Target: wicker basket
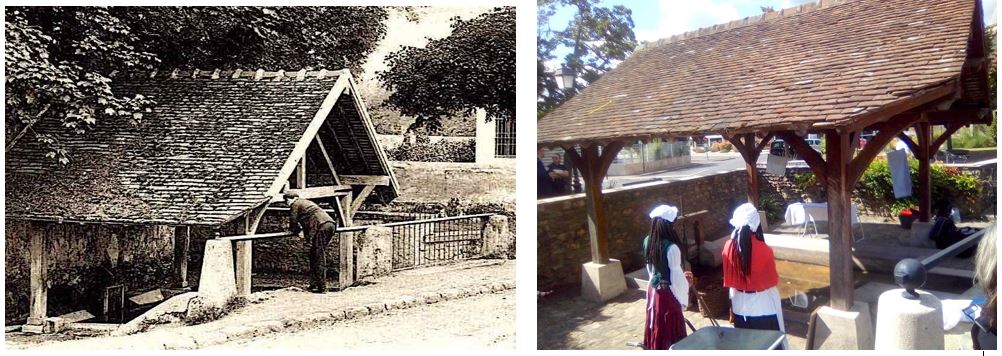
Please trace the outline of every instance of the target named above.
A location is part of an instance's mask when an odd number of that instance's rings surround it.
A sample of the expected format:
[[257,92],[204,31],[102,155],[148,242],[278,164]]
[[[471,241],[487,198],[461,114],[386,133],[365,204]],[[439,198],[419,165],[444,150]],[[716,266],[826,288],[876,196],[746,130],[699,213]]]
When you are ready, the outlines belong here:
[[696,291],[701,300],[698,304],[699,311],[704,317],[711,318],[718,318],[728,315],[730,308],[730,301],[728,291],[719,283],[708,283]]

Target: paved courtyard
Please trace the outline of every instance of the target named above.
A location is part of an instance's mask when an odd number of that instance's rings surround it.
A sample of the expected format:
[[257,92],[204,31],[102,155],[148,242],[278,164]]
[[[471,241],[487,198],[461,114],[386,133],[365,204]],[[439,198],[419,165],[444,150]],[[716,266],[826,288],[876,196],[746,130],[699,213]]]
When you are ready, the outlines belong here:
[[[542,349],[639,349],[626,344],[630,342],[642,342],[645,307],[645,291],[630,288],[627,292],[602,305],[578,297],[576,291],[562,291],[543,297],[537,304],[537,348]],[[806,325],[787,321],[786,326],[791,349],[803,350],[806,344]],[[711,325],[710,320],[701,316],[698,312],[684,311],[685,316],[697,329]],[[726,320],[717,320],[721,325],[728,324]]]

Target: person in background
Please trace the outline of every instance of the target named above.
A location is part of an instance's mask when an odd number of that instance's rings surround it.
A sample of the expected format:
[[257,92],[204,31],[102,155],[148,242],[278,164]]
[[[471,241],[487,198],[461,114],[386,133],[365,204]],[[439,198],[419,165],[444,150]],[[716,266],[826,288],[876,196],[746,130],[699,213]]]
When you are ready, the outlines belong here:
[[537,149],[537,199],[544,198],[552,195],[553,189],[553,182],[545,166],[542,161],[542,159],[545,153],[544,148],[541,147]]
[[986,295],[987,302],[981,309],[980,315],[975,319],[976,323],[972,326],[971,333],[974,349],[979,350],[997,350],[997,332],[996,328],[997,318],[997,264],[996,225],[994,224],[987,228],[977,248],[975,259],[975,280],[982,288]]
[[554,194],[557,195],[562,195],[570,192],[570,171],[565,165],[561,163],[561,158],[559,154],[554,154],[551,158],[551,164],[546,168],[553,184]]
[[[723,286],[729,289],[733,315],[734,327],[741,328],[785,331],[778,285],[778,278],[773,251],[764,241],[764,235],[760,225],[760,214],[751,202],[740,205],[734,212],[730,224],[735,228],[729,240],[725,242],[722,252],[723,278]],[[784,341],[783,348],[789,349],[788,341]]]
[[643,254],[649,278],[644,334],[644,348],[650,350],[664,350],[686,336],[685,323],[682,312],[687,305],[689,298],[688,292],[692,277],[691,272],[683,270],[683,260],[678,237],[673,227],[678,211],[677,207],[661,205],[651,211],[649,215],[652,220],[651,232],[645,239],[643,245]]

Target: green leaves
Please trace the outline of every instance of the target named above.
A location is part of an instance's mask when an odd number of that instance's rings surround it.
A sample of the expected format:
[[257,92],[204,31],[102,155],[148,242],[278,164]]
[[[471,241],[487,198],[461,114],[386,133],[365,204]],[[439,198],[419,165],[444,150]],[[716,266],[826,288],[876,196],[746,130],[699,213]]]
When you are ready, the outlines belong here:
[[495,9],[465,22],[454,17],[452,25],[453,33],[445,38],[431,41],[423,48],[407,47],[386,56],[388,70],[376,74],[385,89],[393,91],[384,104],[406,115],[417,117],[411,128],[424,127],[434,130],[441,128],[441,118],[456,115],[469,115],[479,108],[486,110],[488,120],[500,118],[514,118],[515,102],[515,11],[512,6]]
[[[555,108],[574,95],[582,88],[600,77],[617,63],[630,55],[637,45],[633,29],[632,11],[624,6],[604,7],[593,6],[598,2],[593,0],[540,0],[537,5],[537,114],[541,116]],[[574,88],[560,89],[557,84],[546,64],[558,59],[556,54],[560,48],[568,51],[559,62],[574,73],[579,82]],[[557,8],[569,7],[576,10],[575,15],[564,28],[550,28],[549,18],[556,13]]]

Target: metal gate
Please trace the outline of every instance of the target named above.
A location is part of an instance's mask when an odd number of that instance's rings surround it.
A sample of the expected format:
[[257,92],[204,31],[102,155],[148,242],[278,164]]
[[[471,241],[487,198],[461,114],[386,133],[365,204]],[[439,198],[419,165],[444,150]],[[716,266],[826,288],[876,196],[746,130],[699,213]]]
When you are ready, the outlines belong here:
[[393,239],[393,258],[392,265],[394,270],[405,269],[451,261],[456,261],[478,257],[482,254],[483,246],[482,234],[490,214],[472,215],[393,223],[383,225],[391,228]]

